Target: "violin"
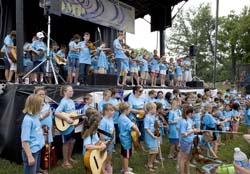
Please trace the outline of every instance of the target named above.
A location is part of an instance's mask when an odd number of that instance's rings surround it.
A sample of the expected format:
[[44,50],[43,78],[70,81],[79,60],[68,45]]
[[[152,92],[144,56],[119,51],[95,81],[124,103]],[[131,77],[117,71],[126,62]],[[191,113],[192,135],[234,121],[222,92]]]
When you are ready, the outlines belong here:
[[113,54],[111,50],[106,50],[105,53],[106,53],[106,57],[111,58],[115,57],[114,56],[114,52]]
[[137,150],[139,147],[138,135],[136,131],[134,130],[131,131],[131,136],[133,144],[135,150]]
[[96,46],[90,41],[87,41],[86,46],[91,50],[96,50]]
[[48,137],[49,131],[48,131],[49,129],[47,125],[42,125],[42,128],[46,139],[45,143],[45,147],[42,149],[41,160],[42,161],[41,164],[41,168],[44,169],[44,170],[49,168],[49,149],[50,151],[49,146]]
[[160,126],[157,120],[156,119],[154,125],[155,131],[154,135],[157,137],[160,137]]
[[153,55],[153,57],[154,59],[159,61],[161,58],[157,55]]

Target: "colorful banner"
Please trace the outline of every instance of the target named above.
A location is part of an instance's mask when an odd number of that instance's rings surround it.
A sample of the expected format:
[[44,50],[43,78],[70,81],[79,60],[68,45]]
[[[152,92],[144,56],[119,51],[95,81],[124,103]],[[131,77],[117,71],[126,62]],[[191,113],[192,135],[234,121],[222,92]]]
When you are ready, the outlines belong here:
[[125,31],[130,33],[134,33],[135,10],[134,7],[128,5],[117,0],[62,0],[62,14],[63,14],[78,18],[91,22],[108,27],[110,27],[118,30]]

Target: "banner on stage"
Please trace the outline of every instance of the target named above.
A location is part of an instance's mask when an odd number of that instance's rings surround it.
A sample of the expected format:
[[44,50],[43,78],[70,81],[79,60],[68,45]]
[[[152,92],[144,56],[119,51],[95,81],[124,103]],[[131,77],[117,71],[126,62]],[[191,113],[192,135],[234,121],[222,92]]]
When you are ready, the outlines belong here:
[[115,0],[100,0],[94,1],[72,0],[62,0],[62,14],[63,14],[78,18],[91,22],[108,27],[114,28],[121,31],[125,31],[130,33],[134,33],[135,10],[134,7],[133,7],[119,1]]

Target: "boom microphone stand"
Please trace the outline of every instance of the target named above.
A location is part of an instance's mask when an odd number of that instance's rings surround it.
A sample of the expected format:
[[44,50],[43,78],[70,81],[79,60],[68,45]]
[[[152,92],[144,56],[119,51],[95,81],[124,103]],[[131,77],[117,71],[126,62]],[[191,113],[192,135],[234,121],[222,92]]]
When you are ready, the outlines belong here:
[[52,62],[52,59],[49,54],[50,52],[50,43],[51,37],[50,39],[51,27],[51,19],[49,9],[51,7],[47,6],[46,7],[46,2],[44,2],[44,6],[45,14],[48,18],[48,25],[47,42],[47,46],[46,59],[39,64],[35,67],[29,72],[24,76],[21,78],[24,79],[30,75],[33,71],[39,67],[44,63],[46,62],[46,73],[49,73],[49,67],[50,69],[49,65],[50,65],[52,70],[55,81],[55,84],[58,84],[58,80],[56,74],[54,66]]

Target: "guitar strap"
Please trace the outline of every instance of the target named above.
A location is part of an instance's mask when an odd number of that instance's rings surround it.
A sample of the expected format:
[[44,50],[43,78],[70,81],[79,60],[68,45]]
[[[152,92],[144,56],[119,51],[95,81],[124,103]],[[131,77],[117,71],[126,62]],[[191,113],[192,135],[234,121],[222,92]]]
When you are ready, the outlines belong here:
[[102,134],[109,137],[113,137],[111,136],[113,135],[105,131],[98,128],[97,131]]

